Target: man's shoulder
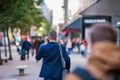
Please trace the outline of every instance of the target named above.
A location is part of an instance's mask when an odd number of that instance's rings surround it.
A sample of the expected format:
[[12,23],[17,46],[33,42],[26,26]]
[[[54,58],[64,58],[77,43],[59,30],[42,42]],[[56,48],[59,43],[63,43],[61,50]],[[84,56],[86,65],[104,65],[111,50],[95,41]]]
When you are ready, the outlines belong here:
[[48,48],[55,47],[56,46],[57,48],[58,44],[59,43],[54,42],[50,42],[43,47]]
[[49,43],[46,44],[42,43],[41,46],[42,48],[46,48],[50,46],[53,46]]
[[[46,50],[45,51],[49,49],[54,46],[55,46],[55,43],[47,43],[46,45],[42,45],[40,46],[42,50]],[[56,45],[56,47],[57,47],[57,46]]]

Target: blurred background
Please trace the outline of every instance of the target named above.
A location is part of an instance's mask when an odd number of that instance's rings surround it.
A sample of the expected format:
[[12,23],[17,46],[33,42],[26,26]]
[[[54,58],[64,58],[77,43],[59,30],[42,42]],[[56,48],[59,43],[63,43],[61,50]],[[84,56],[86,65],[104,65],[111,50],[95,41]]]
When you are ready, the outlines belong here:
[[[80,45],[83,39],[87,41],[84,43],[86,47],[86,53],[90,54],[89,53],[89,45],[90,41],[89,38],[89,34],[90,30],[89,29],[92,24],[98,22],[110,22],[115,29],[117,30],[118,34],[118,39],[116,43],[120,45],[120,4],[119,6],[120,1],[119,0],[115,0],[113,4],[113,0],[0,0],[0,65],[4,65],[0,67],[0,80],[6,80],[8,78],[17,78],[18,80],[22,79],[23,80],[30,80],[30,77],[32,77],[31,75],[26,77],[26,76],[20,78],[19,76],[11,76],[12,74],[10,76],[9,70],[14,73],[15,73],[15,69],[11,70],[14,67],[19,64],[25,64],[29,65],[31,62],[35,65],[31,65],[34,67],[31,67],[34,74],[33,75],[35,78],[37,74],[33,71],[35,67],[37,72],[39,69],[39,65],[36,69],[36,63],[33,56],[32,56],[28,62],[20,62],[19,59],[19,54],[20,43],[25,36],[28,42],[34,43],[36,39],[36,37],[41,37],[41,40],[45,40],[44,39],[47,35],[49,31],[49,30],[54,29],[58,34],[58,39],[62,40],[64,45],[66,45],[68,53],[72,54],[70,56],[72,60],[72,67],[79,66],[77,65],[82,66],[86,64],[87,58],[82,57],[80,54]],[[3,57],[7,57],[8,61],[11,61],[6,64],[4,64],[3,59],[6,59]],[[9,73],[3,74],[1,74],[5,71]],[[5,66],[7,66],[13,66],[9,68]],[[32,80],[40,80],[38,79],[31,79]],[[70,44],[67,45],[66,42]],[[29,53],[32,53],[32,49],[31,52]]]

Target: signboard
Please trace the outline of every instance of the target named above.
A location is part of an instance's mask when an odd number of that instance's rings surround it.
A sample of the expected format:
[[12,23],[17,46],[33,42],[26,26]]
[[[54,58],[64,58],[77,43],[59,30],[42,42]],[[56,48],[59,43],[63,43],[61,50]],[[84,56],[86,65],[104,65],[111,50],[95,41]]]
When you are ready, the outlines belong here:
[[110,22],[111,24],[111,16],[84,16],[82,20],[82,39],[85,39],[85,28],[87,28],[91,26],[93,24],[97,22]]
[[111,17],[109,16],[85,16],[84,15],[83,19],[82,23],[83,21],[83,26],[86,27],[90,27],[93,23],[100,22],[110,22],[111,24]]

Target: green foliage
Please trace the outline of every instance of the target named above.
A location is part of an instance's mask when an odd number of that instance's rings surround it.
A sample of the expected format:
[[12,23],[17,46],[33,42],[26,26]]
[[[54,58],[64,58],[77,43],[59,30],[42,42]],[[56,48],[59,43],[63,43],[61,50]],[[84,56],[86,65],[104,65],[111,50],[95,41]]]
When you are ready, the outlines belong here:
[[[38,33],[44,35],[42,36],[46,35],[45,36],[49,33],[48,32],[50,29],[51,24],[44,18],[43,19],[41,23],[41,25],[42,26],[38,27],[37,31]],[[43,31],[38,30],[40,29],[38,28],[43,27]]]
[[51,27],[50,28],[51,24],[46,20],[45,30],[44,35],[47,35]]
[[37,5],[39,5],[44,1],[42,0],[38,0],[37,3]]
[[[29,31],[31,23],[32,24],[33,24],[38,27],[41,26],[41,22],[44,22],[44,17],[40,14],[40,10],[36,9],[34,5],[34,0],[0,0],[0,7],[1,5],[0,10],[0,28],[2,29],[3,26],[10,27],[8,26],[13,27],[19,27],[23,30],[21,31],[24,32]],[[38,0],[39,5],[43,0]]]

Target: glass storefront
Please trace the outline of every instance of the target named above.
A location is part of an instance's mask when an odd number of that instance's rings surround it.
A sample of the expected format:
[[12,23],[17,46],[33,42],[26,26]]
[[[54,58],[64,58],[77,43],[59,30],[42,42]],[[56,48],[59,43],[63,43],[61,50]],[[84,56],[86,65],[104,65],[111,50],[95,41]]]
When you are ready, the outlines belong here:
[[118,33],[117,45],[118,43],[120,46],[120,25],[119,25],[115,27],[117,28],[116,29]]

